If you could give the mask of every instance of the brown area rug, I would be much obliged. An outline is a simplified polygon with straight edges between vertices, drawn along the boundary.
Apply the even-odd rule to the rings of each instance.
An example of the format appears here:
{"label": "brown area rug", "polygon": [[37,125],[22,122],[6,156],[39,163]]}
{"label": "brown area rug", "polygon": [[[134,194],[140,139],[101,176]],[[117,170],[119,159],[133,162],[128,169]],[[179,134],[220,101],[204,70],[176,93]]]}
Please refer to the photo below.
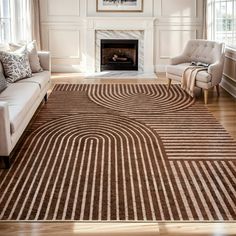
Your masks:
{"label": "brown area rug", "polygon": [[0,220],[5,221],[17,220],[68,221],[72,220],[85,221],[223,221],[236,220],[236,143],[205,107],[188,96],[178,85],[172,86],[171,91],[167,92],[165,85],[134,85],[130,84],[102,85],[56,85],[47,104],[43,106],[38,114],[26,131],[26,136],[15,155],[15,160],[10,170],[0,170]]}

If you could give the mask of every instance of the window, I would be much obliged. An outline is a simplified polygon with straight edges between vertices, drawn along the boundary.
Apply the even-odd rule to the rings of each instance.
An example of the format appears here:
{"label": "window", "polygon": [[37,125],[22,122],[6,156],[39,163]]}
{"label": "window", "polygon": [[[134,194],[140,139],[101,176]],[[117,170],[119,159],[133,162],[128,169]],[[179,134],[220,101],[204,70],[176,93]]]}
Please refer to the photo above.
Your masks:
{"label": "window", "polygon": [[213,13],[212,15],[214,19],[212,29],[213,29],[212,36],[213,39],[218,41],[225,42],[226,46],[234,48],[236,48],[236,0],[214,0],[213,3],[212,10],[213,8]]}
{"label": "window", "polygon": [[0,43],[5,43],[9,41],[10,41],[11,37],[11,26],[10,9],[10,0],[0,0]]}
{"label": "window", "polygon": [[4,44],[8,42],[14,42],[29,41],[31,37],[30,22],[30,1],[33,1],[31,0],[0,0],[0,44]]}

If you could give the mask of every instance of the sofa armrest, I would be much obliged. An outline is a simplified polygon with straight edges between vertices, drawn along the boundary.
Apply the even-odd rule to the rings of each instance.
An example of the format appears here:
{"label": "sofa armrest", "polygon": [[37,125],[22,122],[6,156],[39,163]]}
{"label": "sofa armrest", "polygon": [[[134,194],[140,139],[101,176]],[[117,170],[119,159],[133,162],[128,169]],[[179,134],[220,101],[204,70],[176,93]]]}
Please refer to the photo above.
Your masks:
{"label": "sofa armrest", "polygon": [[173,65],[175,65],[187,62],[185,57],[183,55],[179,55],[179,56],[171,58],[170,60],[170,64]]}
{"label": "sofa armrest", "polygon": [[38,54],[41,66],[42,66],[43,70],[51,71],[51,57],[50,52],[46,51],[39,51]]}
{"label": "sofa armrest", "polygon": [[9,103],[0,101],[0,156],[9,156],[11,151],[11,141],[10,126],[9,113],[8,104]]}

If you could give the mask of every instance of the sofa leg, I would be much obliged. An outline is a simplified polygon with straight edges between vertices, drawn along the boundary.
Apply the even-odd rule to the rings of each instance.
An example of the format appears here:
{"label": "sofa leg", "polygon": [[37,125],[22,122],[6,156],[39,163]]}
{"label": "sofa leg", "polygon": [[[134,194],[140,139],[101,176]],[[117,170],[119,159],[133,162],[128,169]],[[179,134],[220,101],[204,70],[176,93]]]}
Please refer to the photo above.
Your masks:
{"label": "sofa leg", "polygon": [[10,157],[6,157],[8,156],[4,157],[3,156],[4,165],[5,163],[5,168],[8,169],[10,168]]}
{"label": "sofa leg", "polygon": [[171,86],[172,80],[168,78],[168,84],[167,91],[169,91]]}
{"label": "sofa leg", "polygon": [[46,92],[46,95],[44,97],[44,101],[47,102],[48,100],[48,94]]}
{"label": "sofa leg", "polygon": [[206,106],[208,103],[208,90],[204,90],[204,102]]}
{"label": "sofa leg", "polygon": [[220,88],[219,84],[217,85],[216,86],[217,95],[219,98],[220,94]]}

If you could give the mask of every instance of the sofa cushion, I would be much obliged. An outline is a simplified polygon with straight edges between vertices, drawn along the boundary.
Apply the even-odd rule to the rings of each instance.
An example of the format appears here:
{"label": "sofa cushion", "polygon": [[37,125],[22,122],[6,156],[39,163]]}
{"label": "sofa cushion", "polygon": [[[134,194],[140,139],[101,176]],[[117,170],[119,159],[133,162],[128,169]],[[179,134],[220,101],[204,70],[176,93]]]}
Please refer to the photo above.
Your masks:
{"label": "sofa cushion", "polygon": [[[189,65],[190,67],[190,63],[181,63],[183,64],[173,65],[168,65],[167,68],[167,73],[168,73],[182,77],[184,71]],[[207,83],[211,82],[211,78],[212,79],[210,74],[206,71],[202,71],[197,74],[196,81],[204,82]]]}
{"label": "sofa cushion", "polygon": [[4,74],[3,66],[0,60],[0,72],[2,72]]}
{"label": "sofa cushion", "polygon": [[7,88],[7,82],[5,78],[5,77],[1,71],[0,74],[0,93]]}
{"label": "sofa cushion", "polygon": [[17,81],[18,80],[32,76],[32,72],[30,66],[27,52],[25,51],[24,53],[20,54],[8,52],[0,52],[0,60],[2,63],[4,71],[4,73],[8,82],[13,83]]}
{"label": "sofa cushion", "polygon": [[50,81],[50,79],[51,73],[48,71],[43,71],[43,72],[32,74],[34,75],[30,78],[27,78],[19,81],[16,83],[33,83],[38,84],[39,88],[41,89],[45,88]]}
{"label": "sofa cushion", "polygon": [[39,59],[36,45],[36,41],[35,40],[27,44],[26,45],[9,43],[9,46],[11,50],[17,52],[17,53],[21,53],[24,52],[26,46],[27,53],[28,51],[30,65],[32,72],[35,73],[42,72],[43,70],[40,64],[40,63]]}
{"label": "sofa cushion", "polygon": [[11,134],[13,134],[20,126],[22,122],[33,105],[33,104],[39,95],[40,94],[40,90],[38,85],[34,83],[13,83],[15,84],[10,84],[7,89],[3,91],[0,95],[0,101],[3,101],[8,102],[9,106],[9,115],[11,130]]}

